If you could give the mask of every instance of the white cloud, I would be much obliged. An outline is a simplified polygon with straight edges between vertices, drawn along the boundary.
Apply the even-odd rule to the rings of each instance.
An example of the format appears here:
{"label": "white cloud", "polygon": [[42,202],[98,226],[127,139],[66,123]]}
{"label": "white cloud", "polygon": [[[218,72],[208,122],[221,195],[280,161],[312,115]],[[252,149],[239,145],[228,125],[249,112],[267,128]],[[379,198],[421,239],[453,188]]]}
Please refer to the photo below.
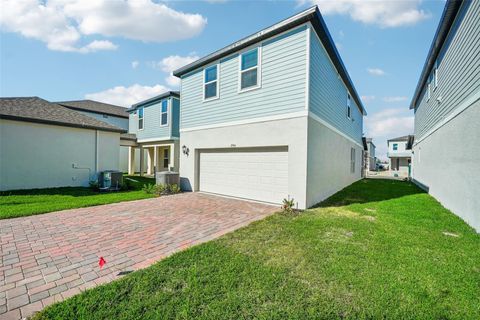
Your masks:
{"label": "white cloud", "polygon": [[[408,0],[410,1],[393,0],[308,0],[312,4],[318,5],[322,14],[327,15],[338,14],[345,15],[349,15],[354,21],[358,21],[367,24],[374,24],[384,28],[413,25],[428,18],[432,15],[419,8],[421,0]],[[299,0],[300,4],[305,3],[306,0]]]}
{"label": "white cloud", "polygon": [[183,56],[175,55],[169,56],[159,61],[152,61],[147,63],[149,66],[162,71],[168,73],[168,75],[165,79],[166,83],[170,86],[175,87],[180,84],[180,79],[174,76],[173,75],[173,71],[199,59],[198,55],[192,54],[187,56]]}
{"label": "white cloud", "polygon": [[169,90],[167,87],[158,84],[153,86],[143,86],[139,84],[135,84],[129,87],[122,86],[118,86],[100,92],[87,94],[85,95],[85,99],[94,100],[121,106],[128,107],[136,103],[155,96]]}
{"label": "white cloud", "polygon": [[135,69],[139,66],[139,61],[135,60],[131,62],[131,66],[134,70]]}
{"label": "white cloud", "polygon": [[374,138],[374,142],[377,147],[376,151],[379,158],[386,159],[387,146],[386,144],[388,139],[394,138],[400,136],[411,134],[413,133],[414,125],[414,117],[407,106],[403,108],[393,108],[385,109],[376,113],[369,115],[365,118],[365,128],[366,136]]}
{"label": "white cloud", "polygon": [[362,102],[367,103],[372,101],[376,99],[377,98],[373,95],[365,95],[361,96],[361,98]]}
{"label": "white cloud", "polygon": [[102,50],[113,50],[118,47],[108,40],[95,40],[87,44],[82,44],[85,35],[113,37],[114,36],[137,40],[157,42],[173,41],[192,37],[202,32],[207,22],[206,18],[198,14],[191,14],[173,10],[164,4],[156,3],[151,0],[129,0],[125,1],[91,0],[87,1],[77,0],[1,0],[0,4],[2,11],[0,18],[0,26],[7,31],[19,33],[25,37],[43,41],[49,49],[58,51],[86,53]]}
{"label": "white cloud", "polygon": [[384,70],[377,68],[367,68],[368,73],[375,76],[384,76],[386,74]]}
{"label": "white cloud", "polygon": [[401,102],[406,101],[408,98],[405,96],[386,96],[388,97],[384,97],[383,100],[384,101],[388,103]]}

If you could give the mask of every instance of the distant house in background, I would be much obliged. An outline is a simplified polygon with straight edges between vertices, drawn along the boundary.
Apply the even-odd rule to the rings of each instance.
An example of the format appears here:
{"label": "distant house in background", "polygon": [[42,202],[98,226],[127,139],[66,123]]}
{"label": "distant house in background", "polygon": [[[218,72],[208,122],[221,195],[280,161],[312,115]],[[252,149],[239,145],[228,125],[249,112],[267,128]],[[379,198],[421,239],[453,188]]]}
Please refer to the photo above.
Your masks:
{"label": "distant house in background", "polygon": [[97,172],[104,170],[119,170],[119,156],[120,134],[126,132],[126,130],[99,120],[55,103],[52,103],[37,97],[26,97],[24,98],[0,98],[0,190],[6,190],[71,186],[88,186],[90,179],[95,178]]}
{"label": "distant house in background", "polygon": [[407,177],[409,173],[409,168],[411,161],[412,151],[407,149],[407,145],[410,138],[410,136],[404,136],[395,138],[387,140],[388,149],[387,156],[389,159],[389,168],[392,173],[395,173],[401,176]]}
{"label": "distant house in background", "polygon": [[412,173],[413,181],[427,190],[445,206],[462,218],[480,232],[480,36],[480,1],[447,1],[444,11],[435,35],[410,106],[415,111],[415,141],[413,145],[413,167]]}
{"label": "distant house in background", "polygon": [[365,169],[369,171],[375,171],[376,169],[376,154],[375,156],[376,147],[374,143],[372,138],[363,138],[365,147],[365,156],[364,161]]}
{"label": "distant house in background", "polygon": [[[128,131],[129,125],[129,113],[127,112],[127,108],[115,105],[100,102],[91,100],[78,100],[74,101],[67,101],[55,102],[58,104],[86,115],[113,125]],[[130,144],[131,138],[130,136],[122,134],[120,142],[119,169],[123,172],[128,172],[128,148]],[[137,172],[139,163],[137,159]]]}
{"label": "distant house in background", "polygon": [[[158,171],[179,170],[179,140],[180,134],[179,130],[180,120],[180,94],[176,91],[169,91],[152,98],[135,104],[128,109],[129,117],[129,134],[125,135],[125,139],[130,138],[129,153],[128,162],[129,160],[128,173],[133,174],[139,160],[141,164],[139,170],[140,174],[146,173],[151,175]],[[146,168],[144,162],[145,153],[147,157]]]}

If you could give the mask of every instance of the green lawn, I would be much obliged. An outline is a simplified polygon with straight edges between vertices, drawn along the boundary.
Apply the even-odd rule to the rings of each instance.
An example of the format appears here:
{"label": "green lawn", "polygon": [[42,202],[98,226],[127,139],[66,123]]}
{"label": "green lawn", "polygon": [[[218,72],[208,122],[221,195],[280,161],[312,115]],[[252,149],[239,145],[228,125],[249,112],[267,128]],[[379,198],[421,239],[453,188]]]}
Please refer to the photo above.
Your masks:
{"label": "green lawn", "polygon": [[32,215],[73,208],[85,207],[118,202],[148,198],[153,196],[140,190],[143,185],[149,183],[154,183],[154,179],[150,178],[134,176],[127,176],[123,178],[129,178],[136,181],[131,181],[132,190],[118,192],[100,193],[89,188],[77,187],[71,187],[40,189],[24,190],[0,192],[0,219],[12,218],[16,217]]}
{"label": "green lawn", "polygon": [[[130,274],[115,282],[91,290],[45,309],[35,319],[315,319],[480,319],[480,236],[431,197],[410,183],[390,180],[363,180],[336,194],[317,208],[306,211],[296,216],[277,214],[219,239],[176,254],[146,269]],[[445,231],[457,236],[444,235]]]}

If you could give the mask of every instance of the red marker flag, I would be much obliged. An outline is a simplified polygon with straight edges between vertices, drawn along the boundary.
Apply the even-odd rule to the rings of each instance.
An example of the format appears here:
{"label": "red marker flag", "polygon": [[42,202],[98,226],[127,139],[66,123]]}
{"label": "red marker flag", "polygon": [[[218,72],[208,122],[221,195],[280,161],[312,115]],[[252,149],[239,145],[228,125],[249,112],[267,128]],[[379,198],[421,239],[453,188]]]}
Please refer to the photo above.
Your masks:
{"label": "red marker flag", "polygon": [[101,269],[106,263],[106,260],[102,257],[100,257],[99,261],[99,265]]}

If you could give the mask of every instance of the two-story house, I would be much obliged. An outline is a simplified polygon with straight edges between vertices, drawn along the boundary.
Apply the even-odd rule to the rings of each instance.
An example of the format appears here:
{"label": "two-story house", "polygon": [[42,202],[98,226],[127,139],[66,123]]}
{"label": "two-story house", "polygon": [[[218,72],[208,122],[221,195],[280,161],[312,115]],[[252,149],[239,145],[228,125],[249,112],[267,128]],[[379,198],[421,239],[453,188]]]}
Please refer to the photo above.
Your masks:
{"label": "two-story house", "polygon": [[[129,125],[129,115],[127,111],[127,108],[115,105],[100,102],[91,100],[76,100],[72,101],[67,101],[55,102],[58,104],[70,109],[86,115],[128,131]],[[123,172],[128,172],[128,147],[130,144],[130,140],[128,135],[122,133],[120,142],[119,169]],[[136,171],[138,171],[138,161],[137,159],[137,167]]]}
{"label": "two-story house", "polygon": [[181,143],[180,166],[181,182],[183,189],[275,203],[279,203],[285,198],[293,198],[300,209],[312,206],[348,185],[361,178],[363,117],[366,112],[316,5],[298,14],[236,42],[175,71],[174,75],[181,78],[181,102],[182,108],[180,124]]}
{"label": "two-story house", "polygon": [[[180,107],[179,92],[174,91],[170,91],[140,102],[135,104],[127,110],[129,113],[129,134],[124,139],[131,138],[131,144],[129,145],[128,168],[129,175],[135,172],[145,173],[152,176],[155,172],[164,171],[178,171],[179,163],[179,133]],[[146,156],[146,169],[145,166],[145,154]]]}
{"label": "two-story house", "polygon": [[387,156],[389,159],[389,167],[390,171],[406,178],[409,174],[409,170],[411,162],[412,151],[408,150],[407,146],[410,136],[408,135],[387,140],[388,149]]}
{"label": "two-story house", "polygon": [[480,231],[480,105],[480,1],[454,1],[448,0],[427,57],[410,106],[415,111],[415,141],[413,147],[413,180],[427,190],[447,208],[453,211],[476,229]]}

